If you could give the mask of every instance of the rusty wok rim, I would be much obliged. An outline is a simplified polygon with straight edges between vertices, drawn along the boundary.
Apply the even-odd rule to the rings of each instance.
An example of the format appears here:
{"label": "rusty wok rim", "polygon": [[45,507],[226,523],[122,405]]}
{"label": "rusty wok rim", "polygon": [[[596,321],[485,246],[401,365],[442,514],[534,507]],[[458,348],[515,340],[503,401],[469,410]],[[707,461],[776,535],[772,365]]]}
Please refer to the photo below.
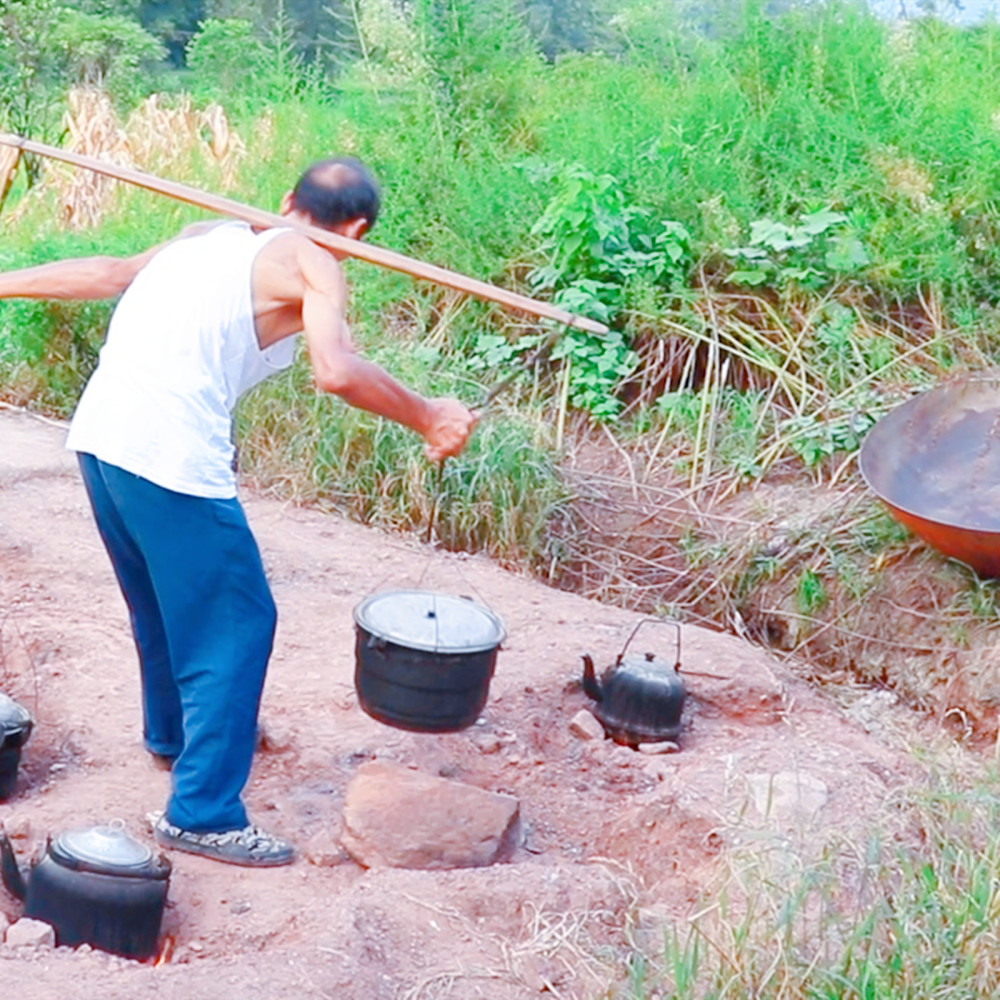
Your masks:
{"label": "rusty wok rim", "polygon": [[[943,426],[960,414],[994,413],[1000,426],[1000,372],[966,377],[934,386],[901,403],[880,419],[864,438],[858,459],[859,470],[869,488],[886,505],[897,520],[945,556],[963,562],[983,576],[1000,576],[1000,516],[995,527],[977,523],[962,511],[935,509],[932,502],[923,505],[901,495],[898,480],[904,472],[916,483],[929,471],[920,458],[935,457],[935,451],[926,449],[926,438],[934,438],[943,432]],[[968,479],[956,479],[953,494],[964,497],[973,494],[978,485],[975,477],[970,475]],[[1000,439],[998,435],[994,450],[1000,458]],[[991,454],[991,448],[980,449],[981,455]],[[995,481],[1000,485],[1000,473]]]}

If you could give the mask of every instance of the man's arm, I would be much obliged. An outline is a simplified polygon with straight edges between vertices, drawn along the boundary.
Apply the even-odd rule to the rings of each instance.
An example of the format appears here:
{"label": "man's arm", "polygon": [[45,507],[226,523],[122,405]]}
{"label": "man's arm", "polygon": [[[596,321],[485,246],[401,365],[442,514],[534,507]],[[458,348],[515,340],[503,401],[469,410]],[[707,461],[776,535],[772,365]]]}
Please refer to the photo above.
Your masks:
{"label": "man's arm", "polygon": [[317,386],[324,391],[338,395],[350,405],[382,416],[415,430],[425,439],[425,453],[433,462],[458,454],[465,446],[478,418],[458,400],[447,398],[426,398],[408,389],[377,365],[356,355],[345,319],[346,286],[341,269],[331,255],[310,243],[299,255],[305,286],[302,304],[303,329]]}
{"label": "man's arm", "polygon": [[0,298],[16,298],[74,300],[111,298],[121,294],[133,279],[145,262],[141,257],[119,258],[108,256],[94,256],[50,263],[0,274]]}
{"label": "man's arm", "polygon": [[[0,273],[0,298],[56,299],[61,300],[92,300],[116,297],[122,293],[151,258],[167,244],[163,243],[131,257],[118,257],[102,255],[66,260]],[[184,230],[176,239],[184,238],[204,231],[217,223],[195,223]]]}

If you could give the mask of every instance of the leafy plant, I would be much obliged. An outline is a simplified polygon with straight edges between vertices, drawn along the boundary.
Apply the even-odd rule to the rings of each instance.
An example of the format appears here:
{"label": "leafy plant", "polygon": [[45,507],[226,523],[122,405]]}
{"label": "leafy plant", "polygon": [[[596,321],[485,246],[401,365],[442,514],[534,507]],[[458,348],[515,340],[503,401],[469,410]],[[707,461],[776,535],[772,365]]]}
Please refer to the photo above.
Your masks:
{"label": "leafy plant", "polygon": [[766,217],[751,222],[749,245],[724,250],[725,254],[742,264],[727,276],[732,283],[755,286],[768,282],[780,286],[793,282],[814,290],[829,282],[830,272],[841,274],[856,272],[870,263],[870,258],[861,241],[850,228],[848,217],[842,213],[825,209],[800,216],[798,223],[791,226]]}
{"label": "leafy plant", "polygon": [[[56,87],[58,52],[53,40],[53,33],[58,21],[59,7],[56,0],[5,0],[0,5],[0,117],[12,131],[25,136],[47,138],[49,132],[57,127],[59,112],[58,105],[61,95]],[[28,166],[28,177],[32,183],[37,177],[39,168],[36,163]]]}
{"label": "leafy plant", "polygon": [[[690,262],[690,236],[681,224],[668,219],[652,223],[651,211],[628,205],[617,179],[608,174],[596,174],[581,166],[571,165],[556,173],[535,168],[534,177],[555,180],[555,191],[530,232],[541,237],[540,251],[548,261],[532,270],[529,279],[536,291],[553,291],[556,303],[570,311],[588,315],[610,325],[626,305],[629,285],[634,281],[670,287],[681,280]],[[621,403],[614,395],[614,386],[632,371],[637,359],[623,334],[614,330],[602,338],[571,329],[551,356],[570,360],[569,398],[573,405],[602,420],[618,413]]]}
{"label": "leafy plant", "polygon": [[187,64],[196,75],[198,86],[215,99],[224,95],[236,95],[240,82],[254,86],[265,61],[265,47],[256,36],[253,26],[249,20],[238,18],[217,19],[209,18],[202,22],[186,49]]}
{"label": "leafy plant", "polygon": [[[569,400],[576,408],[586,411],[599,420],[608,419],[616,415],[621,409],[621,402],[614,394],[614,387],[633,370],[637,361],[637,355],[628,345],[622,332],[614,329],[601,336],[573,328],[567,331],[553,350],[551,356],[554,360],[565,359],[569,366],[568,385]],[[561,303],[569,305],[564,298]]]}
{"label": "leafy plant", "polygon": [[814,569],[805,569],[800,573],[796,588],[796,603],[800,612],[806,615],[810,615],[821,609],[826,603],[828,598],[825,586],[819,574]]}
{"label": "leafy plant", "polygon": [[780,432],[787,436],[789,447],[800,456],[807,467],[815,466],[825,459],[839,452],[853,452],[859,449],[865,433],[876,421],[877,417],[871,413],[840,402],[831,406],[831,415],[825,419],[821,415],[807,414],[787,418],[780,426]]}
{"label": "leafy plant", "polygon": [[[596,174],[579,165],[570,165],[555,174],[556,190],[531,230],[532,235],[543,237],[540,247],[548,262],[534,269],[528,278],[537,289],[559,289],[585,281],[593,282],[595,291],[622,285],[638,275],[667,286],[683,279],[691,260],[690,235],[684,226],[672,220],[654,220],[650,210],[628,204],[618,180],[610,174]],[[552,171],[535,169],[532,175],[535,180],[552,177]]]}
{"label": "leafy plant", "polygon": [[167,50],[133,18],[116,14],[94,14],[63,7],[52,26],[51,43],[58,52],[64,81],[70,84],[84,84],[101,87],[121,98],[134,97],[138,91],[141,67],[162,61]]}

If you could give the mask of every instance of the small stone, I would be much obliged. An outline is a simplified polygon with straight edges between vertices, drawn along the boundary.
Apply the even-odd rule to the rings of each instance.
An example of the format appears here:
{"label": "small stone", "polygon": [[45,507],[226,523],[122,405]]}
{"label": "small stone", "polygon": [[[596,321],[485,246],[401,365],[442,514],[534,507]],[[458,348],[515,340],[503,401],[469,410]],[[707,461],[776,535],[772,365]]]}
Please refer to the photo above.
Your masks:
{"label": "small stone", "polygon": [[6,914],[0,911],[0,944],[4,941],[6,933],[10,925],[10,921]]}
{"label": "small stone", "polygon": [[678,752],[680,748],[679,744],[673,741],[666,740],[657,742],[639,743],[638,748],[640,753],[652,755]]}
{"label": "small stone", "polygon": [[30,837],[31,831],[31,823],[27,816],[22,814],[15,814],[4,819],[2,824],[11,839],[26,839]]}
{"label": "small stone", "polygon": [[283,753],[291,749],[294,743],[294,737],[292,731],[271,725],[258,724],[257,745],[263,751],[269,753]]}
{"label": "small stone", "polygon": [[189,950],[196,953],[200,953],[204,951],[204,946],[201,942],[197,941],[191,941],[188,946]]}
{"label": "small stone", "polygon": [[230,912],[236,915],[239,915],[247,912],[252,908],[252,904],[246,900],[238,900],[232,902],[230,905]]}
{"label": "small stone", "polygon": [[668,760],[666,756],[662,755],[656,755],[649,758],[644,764],[642,769],[645,774],[659,781],[664,781],[667,777],[676,773],[677,769],[676,763]]}
{"label": "small stone", "polygon": [[326,832],[322,832],[312,837],[301,846],[302,856],[312,865],[316,867],[335,867],[350,861],[351,859],[345,848],[330,834]]}
{"label": "small stone", "polygon": [[546,994],[556,991],[552,988],[564,978],[565,970],[552,959],[536,954],[527,954],[520,961],[520,977],[530,991]]}
{"label": "small stone", "polygon": [[473,743],[480,752],[484,754],[492,754],[498,752],[502,745],[500,739],[495,734],[487,733],[476,734],[473,738]]}
{"label": "small stone", "polygon": [[55,946],[55,932],[53,927],[47,923],[30,918],[22,918],[10,926],[7,931],[5,937],[6,944],[11,947],[51,948]]}
{"label": "small stone", "polygon": [[583,740],[604,739],[605,733],[602,725],[591,712],[582,708],[570,721],[569,728],[571,734]]}
{"label": "small stone", "polygon": [[751,773],[746,777],[752,803],[761,815],[785,823],[812,821],[820,810],[826,805],[829,798],[829,789],[826,783],[815,775],[802,771],[788,771],[773,773]]}

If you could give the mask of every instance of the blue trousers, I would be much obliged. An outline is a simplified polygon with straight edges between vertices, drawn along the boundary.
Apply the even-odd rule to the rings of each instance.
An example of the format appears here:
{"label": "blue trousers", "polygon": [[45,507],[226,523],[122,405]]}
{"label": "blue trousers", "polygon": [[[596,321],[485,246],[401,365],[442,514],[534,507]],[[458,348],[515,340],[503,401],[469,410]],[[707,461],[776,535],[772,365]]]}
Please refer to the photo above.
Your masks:
{"label": "blue trousers", "polygon": [[241,828],[249,822],[240,796],[249,776],[255,745],[258,710],[276,625],[276,609],[262,567],[259,551],[238,501],[201,498],[168,490],[87,454],[79,454],[79,464],[97,524],[127,604],[141,669],[145,745],[153,752],[174,757],[172,793],[166,811],[168,822],[194,832],[217,832]]}

